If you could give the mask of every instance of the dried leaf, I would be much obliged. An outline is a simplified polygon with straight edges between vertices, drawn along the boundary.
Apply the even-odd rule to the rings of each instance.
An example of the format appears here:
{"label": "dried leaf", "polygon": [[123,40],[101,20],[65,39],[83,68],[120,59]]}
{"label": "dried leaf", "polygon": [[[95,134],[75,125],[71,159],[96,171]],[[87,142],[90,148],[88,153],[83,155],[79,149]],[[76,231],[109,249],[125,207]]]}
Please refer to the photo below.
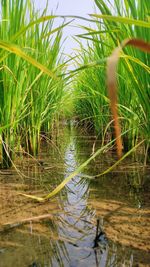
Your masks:
{"label": "dried leaf", "polygon": [[119,159],[122,155],[122,147],[121,132],[121,128],[119,122],[117,104],[118,103],[117,96],[117,87],[116,74],[116,70],[120,55],[121,50],[126,46],[129,45],[133,46],[145,52],[146,52],[150,53],[150,44],[142,40],[134,38],[130,39],[125,39],[120,46],[116,48],[108,59],[107,62],[107,80],[108,92],[110,100],[110,106],[114,122],[114,128],[116,140],[117,152],[118,157]]}

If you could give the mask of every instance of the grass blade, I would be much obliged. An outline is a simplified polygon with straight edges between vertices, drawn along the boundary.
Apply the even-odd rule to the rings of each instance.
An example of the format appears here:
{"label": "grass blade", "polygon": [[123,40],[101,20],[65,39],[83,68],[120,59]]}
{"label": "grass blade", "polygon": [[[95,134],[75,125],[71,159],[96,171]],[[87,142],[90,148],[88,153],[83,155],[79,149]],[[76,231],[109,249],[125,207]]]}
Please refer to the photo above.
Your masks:
{"label": "grass blade", "polygon": [[116,70],[121,51],[125,46],[130,45],[135,47],[143,51],[148,52],[150,53],[150,44],[138,39],[133,38],[131,39],[127,39],[122,42],[121,46],[117,47],[113,52],[111,56],[108,58],[107,65],[107,82],[108,90],[110,101],[110,105],[114,121],[114,127],[116,139],[117,153],[119,158],[121,157],[122,153],[122,146],[121,133],[121,129],[119,123],[117,105],[118,102],[117,97],[117,89],[116,74]]}
{"label": "grass blade", "polygon": [[141,27],[150,28],[150,23],[145,21],[132,19],[130,18],[117,16],[107,15],[89,14],[91,15],[89,16],[95,17],[101,19],[107,20],[110,21],[117,22],[125,24],[138,26]]}

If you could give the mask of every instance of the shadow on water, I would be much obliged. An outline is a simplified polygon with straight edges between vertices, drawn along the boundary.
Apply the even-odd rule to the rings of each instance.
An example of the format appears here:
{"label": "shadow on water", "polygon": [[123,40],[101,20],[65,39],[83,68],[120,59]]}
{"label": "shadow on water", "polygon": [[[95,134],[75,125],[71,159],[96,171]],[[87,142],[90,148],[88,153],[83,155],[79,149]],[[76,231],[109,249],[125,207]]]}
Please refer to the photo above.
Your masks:
{"label": "shadow on water", "polygon": [[[1,186],[0,195],[0,267],[9,267],[13,266],[20,267],[46,267],[51,266],[78,267],[90,266],[94,267],[125,266],[150,266],[150,242],[149,238],[150,234],[150,201],[149,197],[150,181],[148,171],[142,169],[140,163],[132,165],[132,162],[126,162],[127,166],[118,167],[116,171],[99,179],[92,180],[83,178],[85,174],[92,175],[99,173],[112,163],[115,159],[111,154],[107,155],[101,155],[86,168],[86,170],[71,180],[63,191],[55,198],[41,204],[34,203],[16,193],[22,191],[33,194],[42,195],[50,191],[70,173],[74,171],[79,165],[87,159],[92,152],[95,137],[86,135],[73,128],[71,133],[66,127],[56,142],[61,145],[57,147],[44,146],[40,158],[36,163],[30,159],[24,159],[22,164],[19,160],[18,167],[33,179],[21,178],[13,171],[0,174],[0,182]],[[97,146],[101,145],[97,142]]]}

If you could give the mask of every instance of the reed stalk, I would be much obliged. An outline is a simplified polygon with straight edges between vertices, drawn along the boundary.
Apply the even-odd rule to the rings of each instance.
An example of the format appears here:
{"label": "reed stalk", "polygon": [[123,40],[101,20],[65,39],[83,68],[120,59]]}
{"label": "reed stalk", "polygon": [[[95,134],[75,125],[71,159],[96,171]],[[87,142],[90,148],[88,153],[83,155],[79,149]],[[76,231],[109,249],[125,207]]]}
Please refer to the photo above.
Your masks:
{"label": "reed stalk", "polygon": [[[114,49],[126,38],[137,38],[148,42],[150,34],[150,25],[148,16],[150,8],[150,2],[145,0],[143,1],[121,1],[115,0],[112,5],[110,1],[94,0],[99,10],[99,14],[91,14],[91,17],[98,20],[93,27],[93,23],[89,28],[82,27],[87,32],[77,37],[87,40],[88,44],[88,48],[85,50],[81,43],[81,52],[77,64],[79,66],[88,62],[101,60],[109,57]],[[150,59],[148,54],[131,47],[126,47],[120,54],[120,60],[117,71],[118,97],[118,104],[119,114],[122,131],[127,133],[123,138],[123,143],[124,151],[128,151],[137,144],[138,140],[145,140],[145,145],[146,147],[150,145],[150,125],[149,120],[150,116],[149,93],[149,67]],[[105,77],[105,64],[101,64],[99,68],[85,69],[78,76],[76,86],[76,90],[83,98],[78,99],[76,104],[79,108],[77,114],[81,120],[85,119],[91,122],[98,135],[104,136],[105,129],[107,129],[107,133],[104,138],[114,138],[114,131],[112,127],[107,127],[112,125],[111,121],[112,119],[108,107],[108,101],[106,86],[103,77]]]}
{"label": "reed stalk", "polygon": [[51,15],[47,16],[47,7],[40,16],[35,10],[30,0],[7,0],[1,2],[0,11],[1,9],[0,32],[1,37],[0,44],[0,127],[1,145],[2,165],[4,168],[10,167],[12,162],[15,148],[20,146],[29,153],[35,155],[39,152],[40,142],[40,132],[45,129],[49,131],[52,129],[54,121],[58,114],[63,112],[63,103],[66,96],[64,89],[65,82],[62,74],[65,70],[65,64],[62,64],[62,60],[60,54],[62,35],[62,29],[66,24],[62,23],[59,27],[54,27],[54,20],[55,16]]}

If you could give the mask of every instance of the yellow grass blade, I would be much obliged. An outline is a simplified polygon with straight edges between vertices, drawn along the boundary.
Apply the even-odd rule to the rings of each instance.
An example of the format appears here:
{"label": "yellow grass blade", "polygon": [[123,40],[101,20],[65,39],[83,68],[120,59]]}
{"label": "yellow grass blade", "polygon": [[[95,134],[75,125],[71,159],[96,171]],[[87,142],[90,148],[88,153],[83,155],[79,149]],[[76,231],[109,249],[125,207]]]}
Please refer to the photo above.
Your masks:
{"label": "yellow grass blade", "polygon": [[[24,59],[42,71],[46,74],[50,76],[51,77],[56,79],[57,78],[54,73],[47,68],[43,65],[37,61],[33,58],[26,54],[22,49],[17,46],[13,44],[11,44],[5,41],[0,40],[0,48],[1,48],[12,53],[17,55]],[[0,62],[4,61],[3,60],[3,56],[1,59],[0,57]]]}

